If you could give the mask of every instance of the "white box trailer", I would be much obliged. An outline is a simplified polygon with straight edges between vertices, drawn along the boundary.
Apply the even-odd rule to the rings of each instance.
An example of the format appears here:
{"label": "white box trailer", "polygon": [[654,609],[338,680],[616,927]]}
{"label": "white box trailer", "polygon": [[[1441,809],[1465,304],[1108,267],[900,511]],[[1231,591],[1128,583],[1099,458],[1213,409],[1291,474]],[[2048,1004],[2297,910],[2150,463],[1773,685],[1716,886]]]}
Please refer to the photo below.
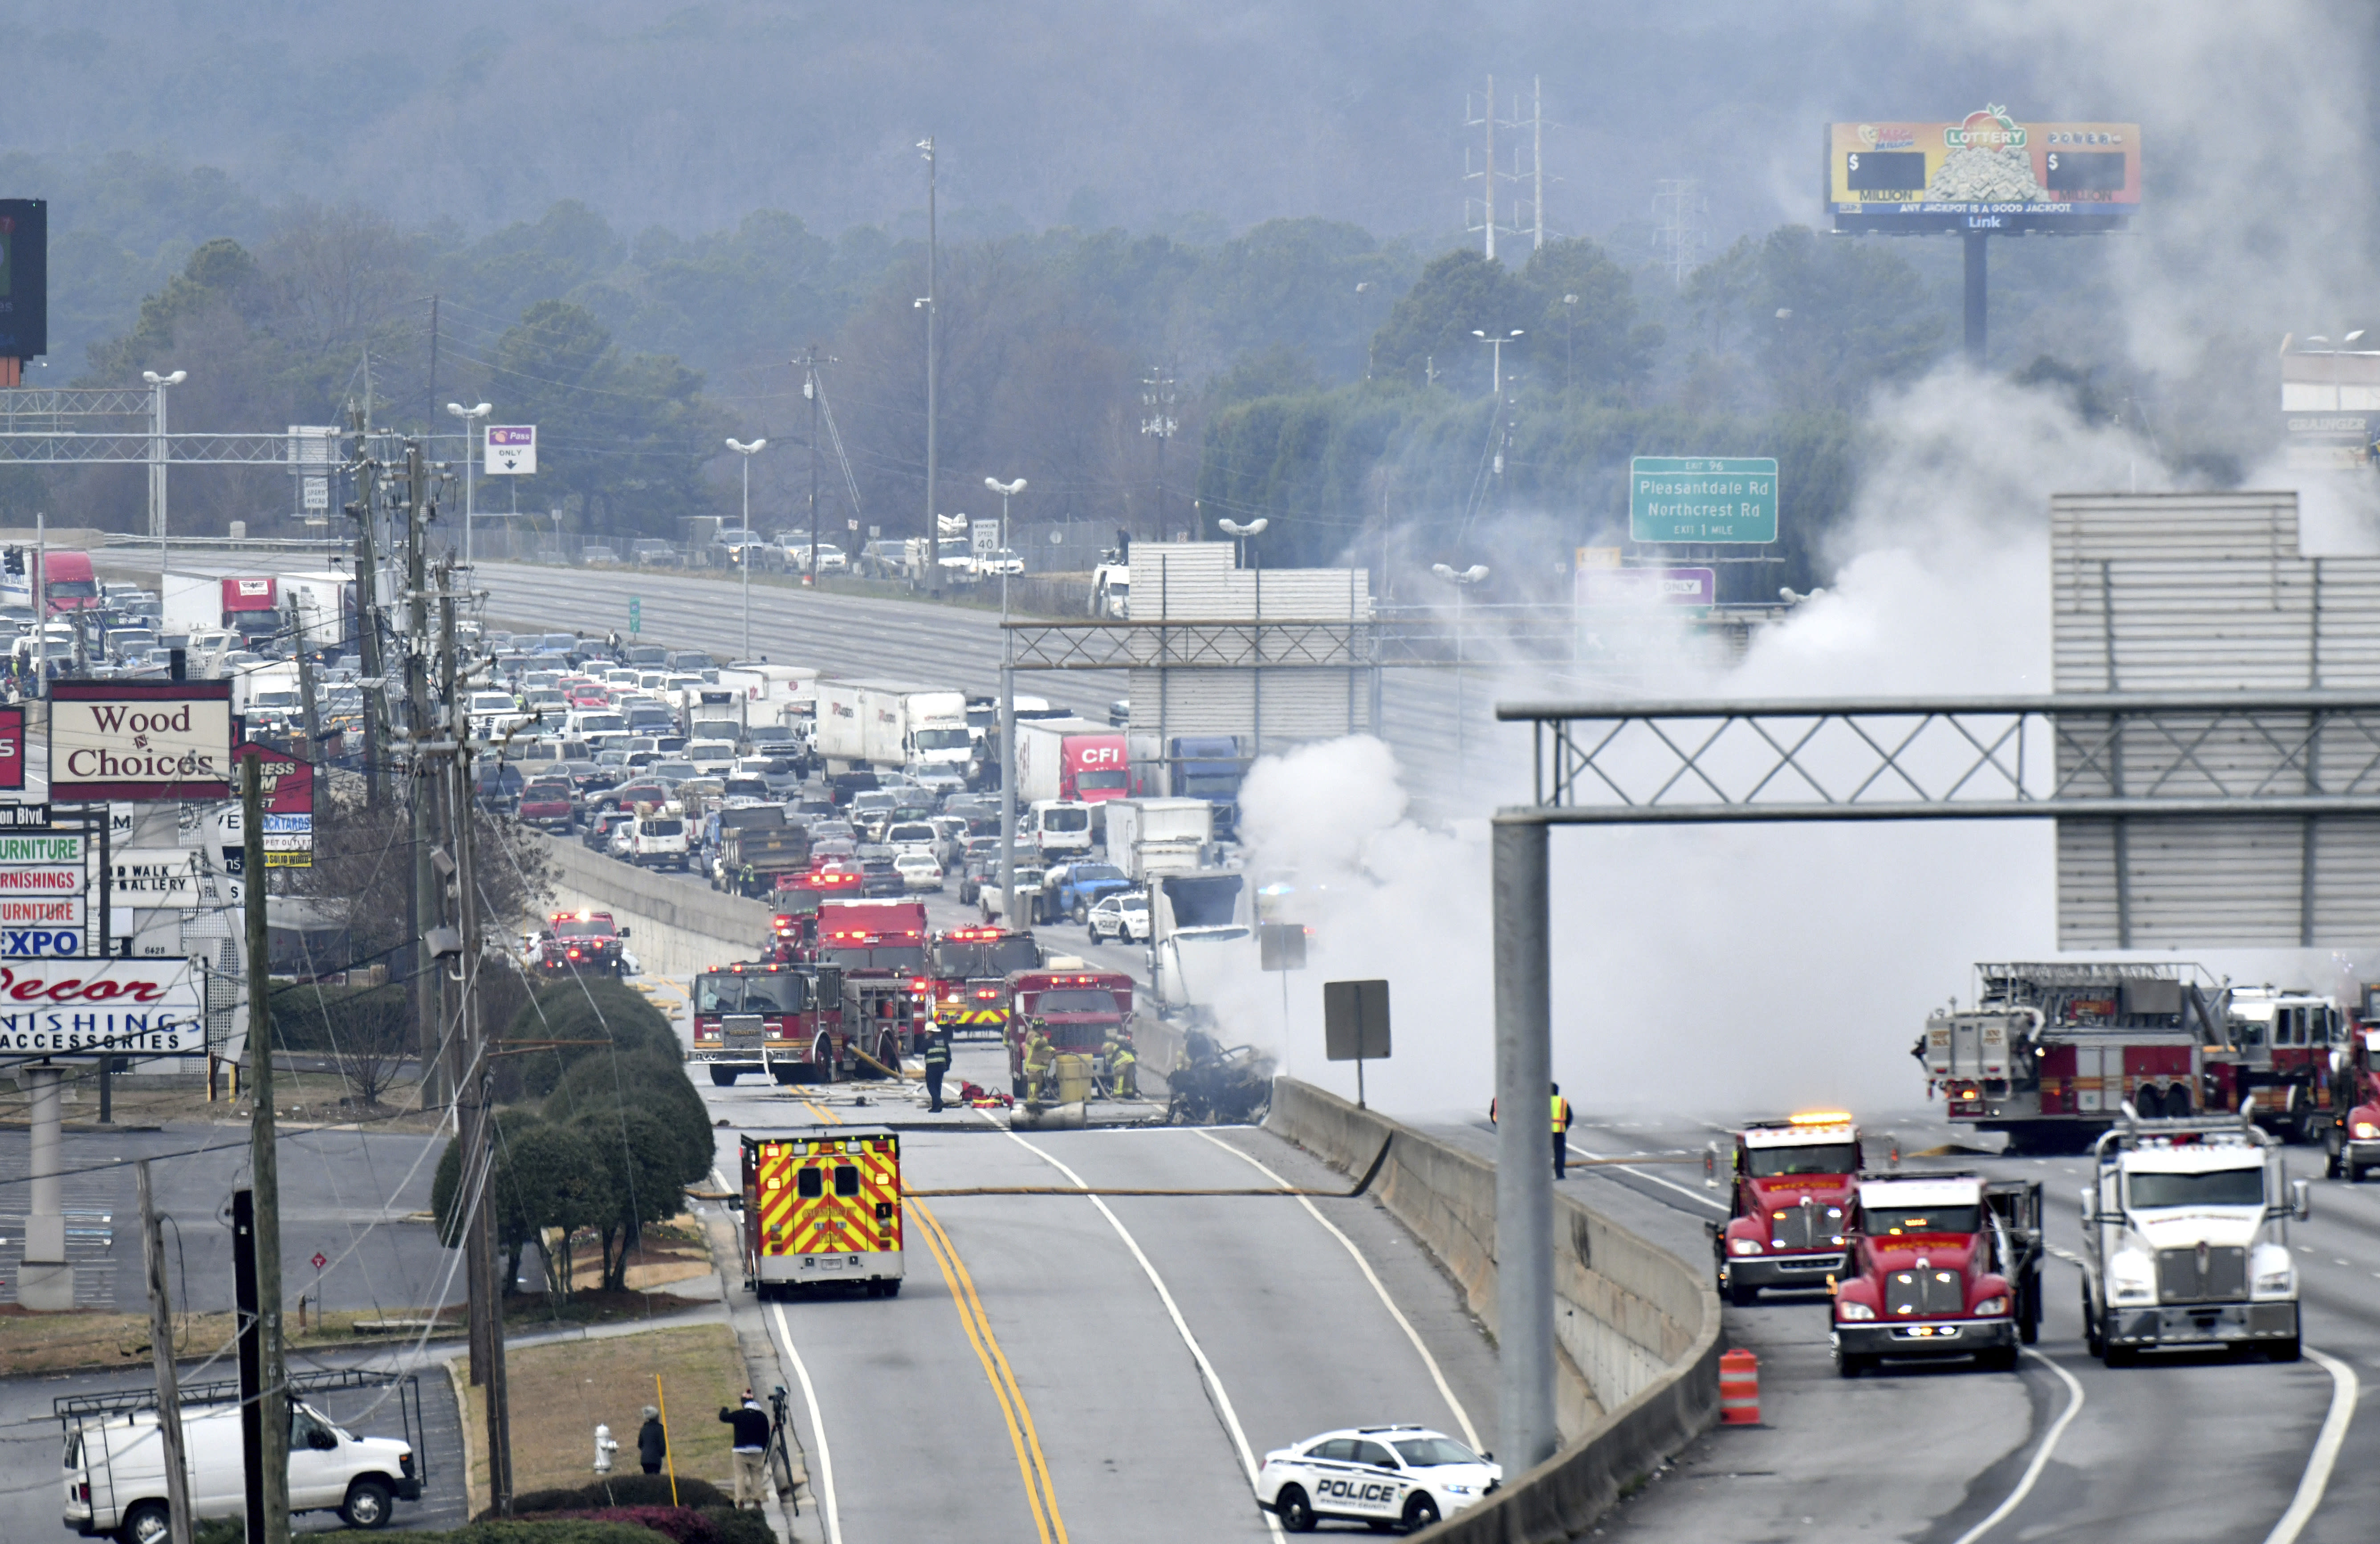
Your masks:
{"label": "white box trailer", "polygon": [[1213,838],[1213,807],[1203,799],[1150,797],[1112,800],[1104,805],[1108,859],[1136,882],[1145,883],[1154,876],[1194,872],[1199,868],[1202,854]]}
{"label": "white box trailer", "polygon": [[900,683],[860,683],[864,736],[868,760],[880,769],[914,770],[944,765],[963,771],[972,746],[966,722],[965,693],[953,688]]}
{"label": "white box trailer", "polygon": [[826,762],[829,772],[847,772],[868,764],[861,701],[862,688],[858,682],[821,678],[817,685],[817,704],[813,734],[813,753]]}
{"label": "white box trailer", "polygon": [[358,649],[358,597],[353,576],[334,571],[284,575],[279,577],[283,606],[291,613],[298,645],[312,652],[347,652]]}

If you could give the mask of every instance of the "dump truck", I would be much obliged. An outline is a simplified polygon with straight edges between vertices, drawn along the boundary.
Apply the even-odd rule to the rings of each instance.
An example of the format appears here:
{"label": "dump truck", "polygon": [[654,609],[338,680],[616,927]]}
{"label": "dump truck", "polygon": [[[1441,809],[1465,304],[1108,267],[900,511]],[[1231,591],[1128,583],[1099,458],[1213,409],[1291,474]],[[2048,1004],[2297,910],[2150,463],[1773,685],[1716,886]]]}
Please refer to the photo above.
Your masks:
{"label": "dump truck", "polygon": [[1845,1264],[1832,1288],[1832,1349],[1838,1373],[1849,1379],[1886,1360],[1967,1357],[1985,1370],[2014,1371],[2021,1345],[2036,1340],[2041,1311],[2041,1185],[2039,1181],[1990,1182],[1974,1173],[1894,1173],[1859,1175]]}

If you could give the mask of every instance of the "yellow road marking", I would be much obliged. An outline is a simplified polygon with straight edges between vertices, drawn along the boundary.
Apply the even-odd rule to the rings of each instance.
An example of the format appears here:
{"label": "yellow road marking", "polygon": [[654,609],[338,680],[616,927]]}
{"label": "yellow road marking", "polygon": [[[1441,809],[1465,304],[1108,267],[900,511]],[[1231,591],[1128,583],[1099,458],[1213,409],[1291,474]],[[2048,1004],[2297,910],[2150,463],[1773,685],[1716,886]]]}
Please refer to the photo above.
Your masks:
{"label": "yellow road marking", "polygon": [[[1010,1435],[1038,1536],[1044,1544],[1069,1544],[1047,1465],[1026,1402],[993,1331],[963,1260],[937,1218],[923,1203],[909,1198],[905,1204],[917,1214],[928,1246],[943,1276],[965,1333],[990,1381]],[[807,1099],[802,1101],[825,1125],[844,1124],[832,1112]]]}

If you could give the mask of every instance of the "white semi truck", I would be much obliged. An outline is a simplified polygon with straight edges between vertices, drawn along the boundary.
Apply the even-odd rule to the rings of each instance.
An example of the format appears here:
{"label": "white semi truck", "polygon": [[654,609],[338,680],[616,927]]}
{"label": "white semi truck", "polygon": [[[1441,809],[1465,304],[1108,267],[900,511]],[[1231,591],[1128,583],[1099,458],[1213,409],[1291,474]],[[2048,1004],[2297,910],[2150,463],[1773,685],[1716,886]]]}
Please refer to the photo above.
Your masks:
{"label": "white semi truck", "polygon": [[832,773],[864,768],[914,772],[938,767],[963,773],[972,747],[963,691],[904,682],[820,679],[816,684],[815,750]]}
{"label": "white semi truck", "polygon": [[1136,883],[1145,883],[1155,876],[1195,872],[1200,867],[1201,857],[1213,837],[1213,808],[1207,800],[1191,798],[1127,798],[1110,801],[1103,806],[1107,857]]}
{"label": "white semi truck", "polygon": [[2126,1104],[2121,1121],[2097,1139],[2095,1183],[2082,1192],[2082,1313],[2088,1351],[2115,1367],[2153,1347],[2262,1349],[2274,1361],[2295,1361],[2301,1355],[2299,1285],[2288,1244],[2287,1224],[2310,1217],[2309,1181],[2287,1179],[2280,1143],[2244,1116],[2143,1120]]}

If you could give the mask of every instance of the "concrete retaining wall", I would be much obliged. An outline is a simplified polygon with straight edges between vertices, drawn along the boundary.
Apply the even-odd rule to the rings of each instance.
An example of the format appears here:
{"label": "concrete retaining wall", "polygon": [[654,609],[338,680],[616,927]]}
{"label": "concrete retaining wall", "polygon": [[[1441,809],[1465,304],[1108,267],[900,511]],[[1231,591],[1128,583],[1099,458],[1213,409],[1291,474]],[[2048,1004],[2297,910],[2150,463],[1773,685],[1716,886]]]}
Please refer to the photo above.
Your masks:
{"label": "concrete retaining wall", "polygon": [[[1544,1465],[1509,1481],[1495,1497],[1432,1531],[1430,1538],[1499,1544],[1548,1544],[1584,1535],[1626,1485],[1714,1422],[1717,1412],[1721,1314],[1707,1271],[1612,1224],[1568,1195],[1556,1195],[1557,1331],[1564,1356],[1558,1415],[1566,1445]],[[1494,1171],[1487,1161],[1309,1085],[1278,1078],[1267,1126],[1345,1172],[1361,1173],[1389,1142],[1390,1146],[1373,1193],[1435,1253],[1492,1333],[1496,1326]]]}
{"label": "concrete retaining wall", "polygon": [[557,908],[590,907],[608,911],[631,932],[627,946],[644,970],[657,974],[686,975],[728,962],[756,957],[771,930],[771,909],[758,902],[713,891],[700,881],[645,870],[596,853],[575,840],[530,833],[530,839],[542,844],[555,873],[554,902]]}

